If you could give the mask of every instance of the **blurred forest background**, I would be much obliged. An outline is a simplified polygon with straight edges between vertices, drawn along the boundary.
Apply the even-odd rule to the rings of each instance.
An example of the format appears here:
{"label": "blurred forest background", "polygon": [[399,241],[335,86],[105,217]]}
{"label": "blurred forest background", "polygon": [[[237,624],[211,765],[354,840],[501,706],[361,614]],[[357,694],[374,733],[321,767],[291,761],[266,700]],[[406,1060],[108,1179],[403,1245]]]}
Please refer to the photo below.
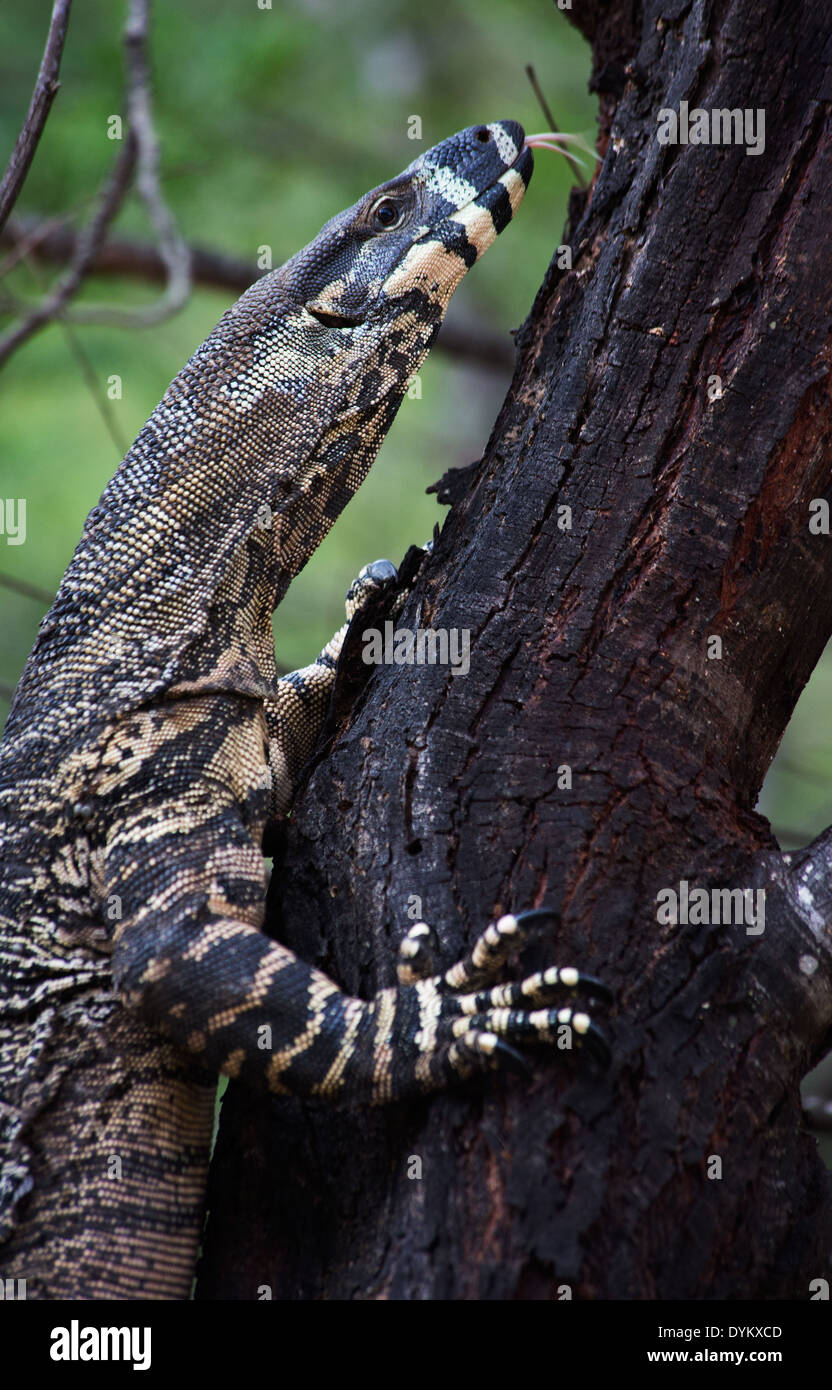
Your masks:
{"label": "blurred forest background", "polygon": [[[259,248],[268,245],[275,266],[314,237],[324,221],[409,163],[420,151],[463,126],[511,116],[535,132],[547,127],[524,68],[531,62],[559,127],[594,140],[596,101],[588,92],[589,48],[551,0],[424,0],[417,6],[396,0],[273,0],[273,8],[259,8],[258,0],[178,0],[154,6],[150,33],[155,127],[160,144],[163,193],[187,242],[255,264]],[[45,597],[20,591],[23,585],[53,596],[88,512],[171,379],[240,291],[196,286],[183,310],[147,329],[50,324],[22,346],[0,371],[0,498],[26,498],[26,543],[13,546],[0,534],[0,722],[46,606]],[[446,513],[424,489],[449,469],[479,458],[510,380],[510,369],[439,351],[439,345],[421,372],[422,398],[406,400],[366,484],[290,592],[275,622],[278,658],[284,667],[306,664],[342,622],[344,590],[363,563],[383,555],[398,563],[410,543],[425,541]],[[107,135],[109,117],[125,113],[122,31],[127,7],[112,0],[75,0],[61,67],[61,87],[12,219],[86,222],[117,148]],[[464,283],[453,304],[454,321],[476,341],[499,335],[510,349],[510,330],[522,324],[562,234],[573,173],[562,158],[538,151],[534,180],[517,221]],[[828,652],[804,693],[762,793],[760,808],[772,821],[784,849],[803,844],[832,820],[832,662]],[[0,7],[0,157],[4,166],[28,106],[49,23],[50,0],[8,1]],[[0,332],[43,293],[61,269],[37,262],[0,243]],[[91,275],[75,302],[132,306],[155,301],[161,288],[138,278]],[[111,234],[153,243],[153,231],[139,198],[131,191]],[[407,138],[412,115],[422,119],[422,140]],[[121,378],[122,398],[108,399],[108,380]]]}

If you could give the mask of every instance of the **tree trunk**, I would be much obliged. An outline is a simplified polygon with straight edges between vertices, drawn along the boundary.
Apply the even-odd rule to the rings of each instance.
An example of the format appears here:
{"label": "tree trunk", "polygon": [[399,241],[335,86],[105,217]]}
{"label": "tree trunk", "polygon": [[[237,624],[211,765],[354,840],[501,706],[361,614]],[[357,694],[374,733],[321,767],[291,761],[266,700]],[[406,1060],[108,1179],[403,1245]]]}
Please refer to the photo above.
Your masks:
{"label": "tree trunk", "polygon": [[[454,503],[434,552],[421,568],[397,626],[470,629],[470,673],[422,665],[377,666],[309,778],[287,833],[274,920],[284,941],[356,994],[394,982],[395,949],[416,907],[436,927],[449,964],[496,913],[547,904],[561,919],[528,953],[527,963],[579,964],[614,988],[616,1006],[605,1021],[615,1060],[605,1075],[575,1054],[535,1054],[532,1080],[496,1075],[451,1094],[368,1114],[261,1098],[230,1088],[216,1157],[200,1297],[295,1298],[531,1299],[573,1297],[619,1299],[809,1298],[811,1280],[830,1276],[832,1185],[801,1122],[799,1080],[828,1046],[832,1015],[832,833],[796,855],[782,855],[754,801],[798,696],[832,631],[832,542],[809,503],[832,494],[832,158],[828,21],[825,0],[580,4],[573,15],[593,44],[604,162],[589,198],[574,197],[571,271],[552,265],[521,335],[517,373],[479,470],[444,486]],[[660,109],[696,108],[764,113],[764,153],[739,144],[659,144]],[[765,890],[744,900],[757,921],[721,922],[710,889]],[[684,908],[683,884],[708,891],[711,922]],[[680,920],[664,920],[673,888]]]}

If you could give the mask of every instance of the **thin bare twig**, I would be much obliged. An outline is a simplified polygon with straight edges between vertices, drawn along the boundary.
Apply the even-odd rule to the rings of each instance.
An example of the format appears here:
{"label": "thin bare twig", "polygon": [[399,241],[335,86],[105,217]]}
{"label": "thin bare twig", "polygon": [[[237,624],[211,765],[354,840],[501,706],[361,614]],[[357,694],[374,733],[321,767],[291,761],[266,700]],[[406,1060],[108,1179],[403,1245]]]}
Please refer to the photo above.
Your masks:
{"label": "thin bare twig", "polygon": [[525,68],[526,73],[547,122],[550,130],[558,132],[559,128],[554,118],[538,81],[533,64],[527,64]]}
{"label": "thin bare twig", "polygon": [[0,366],[4,363],[19,346],[59,314],[67,302],[77,291],[89,266],[103,243],[108,228],[120,208],[132,175],[136,159],[136,142],[132,132],[128,132],[112,171],[101,192],[97,209],[91,222],[79,235],[74,256],[68,269],[45,299],[31,311],[25,319],[7,332],[0,340]]}
{"label": "thin bare twig", "polygon": [[[535,95],[540,105],[545,118],[548,123],[548,129],[555,133],[560,129],[554,119],[536,75],[533,64],[526,64],[525,70]],[[586,189],[587,183],[579,168],[573,164],[575,175],[581,187]]]}
{"label": "thin bare twig", "polygon": [[[0,339],[0,364],[48,321],[60,316],[63,321],[109,323],[132,327],[156,324],[180,309],[191,292],[190,253],[161,194],[159,175],[159,150],[152,119],[148,49],[149,0],[131,0],[124,34],[127,71],[127,131],[122,149],[99,198],[97,209],[90,224],[78,237],[68,271],[41,304],[32,309],[26,318]],[[143,309],[124,311],[104,306],[92,306],[72,313],[66,306],[78,289],[102,246],[109,226],[116,216],[133,173],[137,166],[137,187],[149,213],[159,241],[159,254],[166,271],[166,289],[157,302]]]}
{"label": "thin bare twig", "polygon": [[4,225],[19,195],[41,137],[52,103],[59,88],[58,73],[68,25],[71,0],[54,0],[50,24],[43,55],[28,111],[0,185],[0,228]]}
{"label": "thin bare twig", "polygon": [[[59,320],[69,347],[79,366],[86,385],[120,458],[126,453],[127,445],[120,432],[116,418],[109,401],[102,391],[100,382],[87,352],[74,329],[63,320]],[[6,267],[23,262],[39,289],[43,291],[42,277],[31,250],[38,237],[36,231],[27,236],[19,235],[16,219],[12,219],[0,234],[0,245],[6,240],[12,247],[10,254],[0,266],[0,278]],[[60,224],[57,218],[42,222],[45,234],[50,226],[54,227]],[[8,233],[15,228],[19,239],[9,241]],[[77,243],[73,240],[73,253]]]}
{"label": "thin bare twig", "polygon": [[101,384],[89,356],[73,326],[62,319],[61,324],[71,351],[77,361],[94,404],[116,449],[118,460],[126,455],[129,445],[119,428],[115,414],[107,397],[103,394]]}
{"label": "thin bare twig", "polygon": [[131,0],[125,32],[127,71],[127,119],[129,128],[136,140],[138,153],[136,187],[144,203],[157,236],[159,253],[166,272],[166,288],[156,303],[141,308],[128,310],[112,306],[85,306],[73,309],[66,317],[76,323],[109,324],[128,327],[144,327],[157,324],[177,312],[187,301],[191,288],[191,264],[190,251],[162,194],[159,163],[159,145],[153,122],[148,44],[149,0]]}
{"label": "thin bare twig", "polygon": [[[43,259],[39,252],[39,243],[45,241],[58,229],[64,225],[62,218],[52,217],[41,220],[30,219],[26,221],[13,218],[0,230],[0,246],[9,247],[8,255],[0,263],[0,280],[24,261],[31,263],[34,258]],[[70,251],[59,259],[64,263],[72,257]]]}
{"label": "thin bare twig", "polygon": [[48,607],[53,603],[54,595],[46,590],[27,581],[18,579],[4,572],[0,572],[0,585],[11,590],[24,597],[32,599]]}
{"label": "thin bare twig", "polygon": [[[73,256],[78,234],[66,218],[20,217],[12,219],[0,234],[0,247],[8,248],[9,253],[0,266],[0,277],[25,255],[27,259],[42,263],[64,264]],[[166,280],[166,266],[158,248],[152,243],[130,238],[112,237],[102,246],[89,270],[89,274],[125,276],[157,282]],[[253,262],[201,246],[189,246],[193,283],[212,288],[242,292],[264,273]]]}

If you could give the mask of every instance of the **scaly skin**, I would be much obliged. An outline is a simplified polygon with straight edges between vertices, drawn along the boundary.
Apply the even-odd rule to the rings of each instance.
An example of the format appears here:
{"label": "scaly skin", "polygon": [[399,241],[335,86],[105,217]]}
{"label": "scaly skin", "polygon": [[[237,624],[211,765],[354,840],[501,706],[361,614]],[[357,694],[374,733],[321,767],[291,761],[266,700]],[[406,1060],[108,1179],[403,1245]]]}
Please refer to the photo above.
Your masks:
{"label": "scaly skin", "polygon": [[470,959],[442,975],[418,979],[419,940],[410,941],[407,982],[368,1001],[353,999],[262,932],[266,882],[261,846],[266,821],[289,807],[293,780],[322,720],[343,630],[311,669],[278,681],[271,630],[271,612],[364,477],[462,277],[513,216],[531,175],[532,156],[516,123],[469,129],[443,142],[326,226],[307,248],[246,291],[173,381],[93,511],[18,685],[0,754],[0,1157],[0,1254],[3,1276],[26,1280],[29,1298],[184,1298],[189,1294],[200,1234],[217,1072],[267,1091],[374,1103],[447,1084],[529,1038],[550,1039],[563,1024],[592,1037],[587,1016],[547,1008],[559,987],[579,985],[577,972],[561,972],[489,991],[519,933],[515,918],[491,928]]}

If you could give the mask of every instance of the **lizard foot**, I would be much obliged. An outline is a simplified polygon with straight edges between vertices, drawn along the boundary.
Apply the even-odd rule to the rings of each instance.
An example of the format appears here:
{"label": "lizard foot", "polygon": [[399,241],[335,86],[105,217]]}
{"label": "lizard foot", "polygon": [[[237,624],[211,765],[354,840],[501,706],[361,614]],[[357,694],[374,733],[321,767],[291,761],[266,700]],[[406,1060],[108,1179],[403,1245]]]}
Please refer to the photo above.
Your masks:
{"label": "lizard foot", "polygon": [[553,1045],[562,1050],[577,1044],[604,1069],[610,1064],[611,1052],[604,1034],[585,1010],[557,1004],[565,991],[577,992],[606,1004],[612,996],[602,981],[573,967],[551,966],[514,983],[500,981],[509,957],[522,945],[527,927],[537,921],[556,918],[557,914],[549,909],[538,909],[515,915],[509,913],[487,927],[466,956],[443,973],[425,979],[437,938],[422,921],[411,927],[400,947],[398,973],[403,995],[414,999],[405,1012],[410,1014],[413,1041],[420,1054],[414,1068],[420,1083],[428,1089],[468,1075],[489,1065],[504,1064],[527,1075],[528,1066],[516,1048],[533,1044]]}
{"label": "lizard foot", "polygon": [[364,566],[347,591],[345,602],[346,616],[348,623],[357,611],[367,602],[372,593],[398,581],[398,570],[389,560],[379,559]]}
{"label": "lizard foot", "polygon": [[[533,923],[558,917],[551,909],[537,909],[514,915],[509,913],[490,925],[477,941],[469,954],[442,975],[444,990],[453,994],[460,1015],[452,1026],[455,1036],[482,1051],[484,1035],[491,1034],[504,1043],[572,1043],[563,1030],[568,1029],[603,1068],[608,1066],[612,1057],[606,1038],[586,1012],[568,1007],[550,1007],[564,990],[577,991],[604,1003],[611,1002],[611,992],[600,980],[573,967],[552,966],[515,983],[493,983],[503,971],[508,957],[522,945],[528,927]],[[472,1030],[479,1037],[476,1044],[470,1036]],[[496,1052],[493,1042],[484,1047]]]}
{"label": "lizard foot", "polygon": [[[345,605],[347,622],[351,621],[355,613],[367,602],[374,592],[384,588],[395,588],[399,581],[399,571],[388,559],[379,559],[363,567],[347,592]],[[390,616],[394,618],[402,611],[408,594],[407,584],[394,598],[390,607]],[[434,545],[433,540],[429,539],[424,546],[417,547],[426,555],[431,553]]]}

